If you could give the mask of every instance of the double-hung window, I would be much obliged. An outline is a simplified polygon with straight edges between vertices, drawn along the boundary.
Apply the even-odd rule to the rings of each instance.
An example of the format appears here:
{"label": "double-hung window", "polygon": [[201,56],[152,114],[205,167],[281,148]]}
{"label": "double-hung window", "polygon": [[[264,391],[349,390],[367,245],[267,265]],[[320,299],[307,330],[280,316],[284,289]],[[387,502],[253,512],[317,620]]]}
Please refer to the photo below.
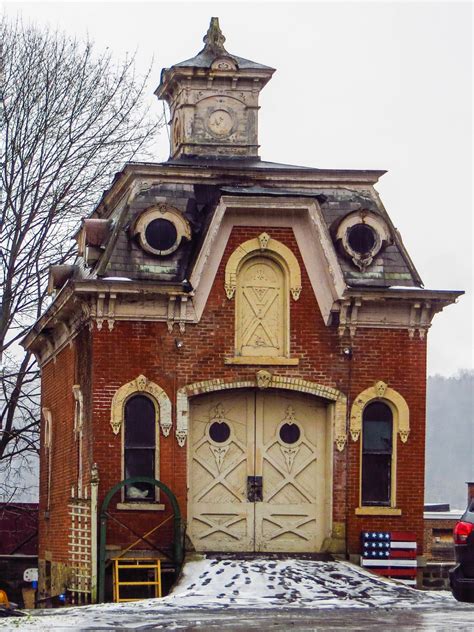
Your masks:
{"label": "double-hung window", "polygon": [[392,493],[393,429],[393,417],[391,409],[387,404],[377,401],[367,405],[363,412],[362,425],[362,477],[361,496],[362,506],[391,506]]}
{"label": "double-hung window", "polygon": [[[155,404],[150,398],[144,395],[139,394],[131,397],[125,402],[124,455],[124,475],[126,479],[139,476],[153,478],[157,478],[157,429]],[[125,486],[125,501],[136,501],[149,502],[155,500],[155,486],[145,482],[137,482],[132,485]]]}

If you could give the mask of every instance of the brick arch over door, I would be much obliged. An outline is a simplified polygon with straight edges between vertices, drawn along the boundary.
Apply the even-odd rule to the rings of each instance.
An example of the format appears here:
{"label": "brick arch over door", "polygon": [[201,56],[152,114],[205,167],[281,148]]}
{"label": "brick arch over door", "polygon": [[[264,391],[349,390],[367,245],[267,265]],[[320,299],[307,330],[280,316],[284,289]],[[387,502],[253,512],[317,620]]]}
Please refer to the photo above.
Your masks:
{"label": "brick arch over door", "polygon": [[346,423],[347,397],[337,389],[298,378],[274,375],[265,369],[256,372],[255,378],[247,380],[227,382],[220,378],[193,383],[180,388],[177,393],[176,410],[177,423],[176,428],[176,437],[180,446],[184,447],[188,433],[189,406],[189,398],[201,394],[232,389],[248,388],[269,389],[279,389],[295,391],[310,394],[326,400],[333,405],[333,433],[335,445],[339,451],[343,450],[347,442]]}

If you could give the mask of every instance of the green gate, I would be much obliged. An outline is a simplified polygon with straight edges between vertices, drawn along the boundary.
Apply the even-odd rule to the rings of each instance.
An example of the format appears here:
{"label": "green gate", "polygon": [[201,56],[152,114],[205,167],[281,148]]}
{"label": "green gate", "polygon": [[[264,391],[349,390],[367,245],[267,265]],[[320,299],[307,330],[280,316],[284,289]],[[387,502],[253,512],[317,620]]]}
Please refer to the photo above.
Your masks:
{"label": "green gate", "polygon": [[[173,511],[173,561],[177,569],[181,565],[183,557],[183,549],[181,524],[182,524],[179,506],[176,498],[173,492],[162,482],[150,477],[144,477],[136,476],[122,481],[111,488],[106,495],[101,507],[100,518],[99,572],[98,585],[99,604],[104,602],[105,586],[106,544],[107,521],[109,516],[107,510],[113,496],[124,487],[136,483],[146,483],[151,484],[161,489],[167,496],[171,504]],[[150,534],[146,534],[138,537],[146,542],[145,537]],[[119,524],[131,530],[128,526]]]}

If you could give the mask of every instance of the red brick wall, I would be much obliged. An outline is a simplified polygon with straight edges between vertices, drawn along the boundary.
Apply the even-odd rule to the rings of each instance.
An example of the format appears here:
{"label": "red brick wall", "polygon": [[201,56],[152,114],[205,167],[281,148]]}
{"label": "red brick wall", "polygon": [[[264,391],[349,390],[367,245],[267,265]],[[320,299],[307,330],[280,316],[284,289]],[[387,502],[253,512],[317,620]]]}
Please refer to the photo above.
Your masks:
{"label": "red brick wall", "polygon": [[[418,338],[410,339],[407,330],[359,329],[353,341],[353,359],[348,361],[340,351],[349,341],[339,337],[336,327],[325,327],[291,228],[272,228],[271,235],[291,248],[299,260],[302,273],[302,291],[298,302],[290,298],[291,321],[290,354],[300,358],[300,366],[270,368],[277,374],[299,377],[336,388],[350,395],[350,400],[381,378],[404,396],[410,409],[412,430],[407,444],[398,443],[397,505],[402,509],[402,516],[390,518],[354,516],[354,508],[358,506],[360,442],[353,443],[350,439],[346,451],[334,453],[334,520],[345,521],[347,500],[349,507],[347,514],[349,548],[352,553],[358,550],[359,534],[362,529],[408,529],[417,531],[419,543],[423,541],[424,417],[425,407],[426,343]],[[116,322],[112,332],[105,325],[99,332],[95,326],[92,333],[91,361],[93,366],[92,401],[93,438],[89,452],[90,461],[98,462],[100,478],[100,502],[109,488],[121,480],[121,435],[113,435],[110,425],[110,408],[113,395],[119,387],[142,374],[162,387],[175,405],[177,389],[186,384],[213,378],[223,378],[227,381],[253,379],[260,366],[224,365],[224,358],[234,356],[234,300],[227,299],[224,289],[224,273],[226,260],[241,242],[257,236],[266,229],[262,227],[237,227],[233,229],[200,323],[186,326],[186,333],[169,332],[165,323]],[[167,439],[161,435],[161,478],[177,495],[183,514],[186,510],[186,465],[187,449],[178,447],[173,431]],[[122,511],[115,515],[141,533],[157,524],[156,514],[127,515]],[[134,538],[112,522],[109,526],[109,541],[122,545]],[[55,389],[54,379],[48,379],[51,367],[44,374],[45,393]],[[184,346],[178,350],[174,343],[176,336],[183,340]],[[61,380],[71,379],[70,372],[64,371]],[[73,459],[63,465],[71,470]]]}
{"label": "red brick wall", "polygon": [[48,466],[48,456],[44,448],[44,422],[41,426],[40,485],[39,508],[39,558],[44,559],[45,551],[50,551],[55,561],[68,561],[68,532],[70,524],[68,503],[70,504],[71,488],[77,481],[77,446],[73,435],[74,405],[72,386],[75,382],[75,347],[66,346],[54,361],[50,361],[42,370],[42,407],[50,408],[52,416],[51,478],[49,518],[47,504]]}

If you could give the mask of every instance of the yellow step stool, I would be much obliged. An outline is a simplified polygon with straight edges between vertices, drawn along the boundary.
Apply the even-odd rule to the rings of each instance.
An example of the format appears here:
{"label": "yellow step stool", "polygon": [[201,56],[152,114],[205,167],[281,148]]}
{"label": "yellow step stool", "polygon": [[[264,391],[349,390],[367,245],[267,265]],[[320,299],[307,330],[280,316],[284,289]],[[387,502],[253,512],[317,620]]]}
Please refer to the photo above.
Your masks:
{"label": "yellow step stool", "polygon": [[[136,586],[154,586],[155,590],[155,597],[158,598],[162,596],[161,567],[161,560],[153,558],[114,558],[113,585],[114,602],[118,602],[137,601],[146,597],[121,597],[121,589],[125,587]],[[154,580],[136,581],[122,580],[120,572],[126,570],[128,575],[134,574],[139,577],[144,575],[144,571],[154,570]]]}

